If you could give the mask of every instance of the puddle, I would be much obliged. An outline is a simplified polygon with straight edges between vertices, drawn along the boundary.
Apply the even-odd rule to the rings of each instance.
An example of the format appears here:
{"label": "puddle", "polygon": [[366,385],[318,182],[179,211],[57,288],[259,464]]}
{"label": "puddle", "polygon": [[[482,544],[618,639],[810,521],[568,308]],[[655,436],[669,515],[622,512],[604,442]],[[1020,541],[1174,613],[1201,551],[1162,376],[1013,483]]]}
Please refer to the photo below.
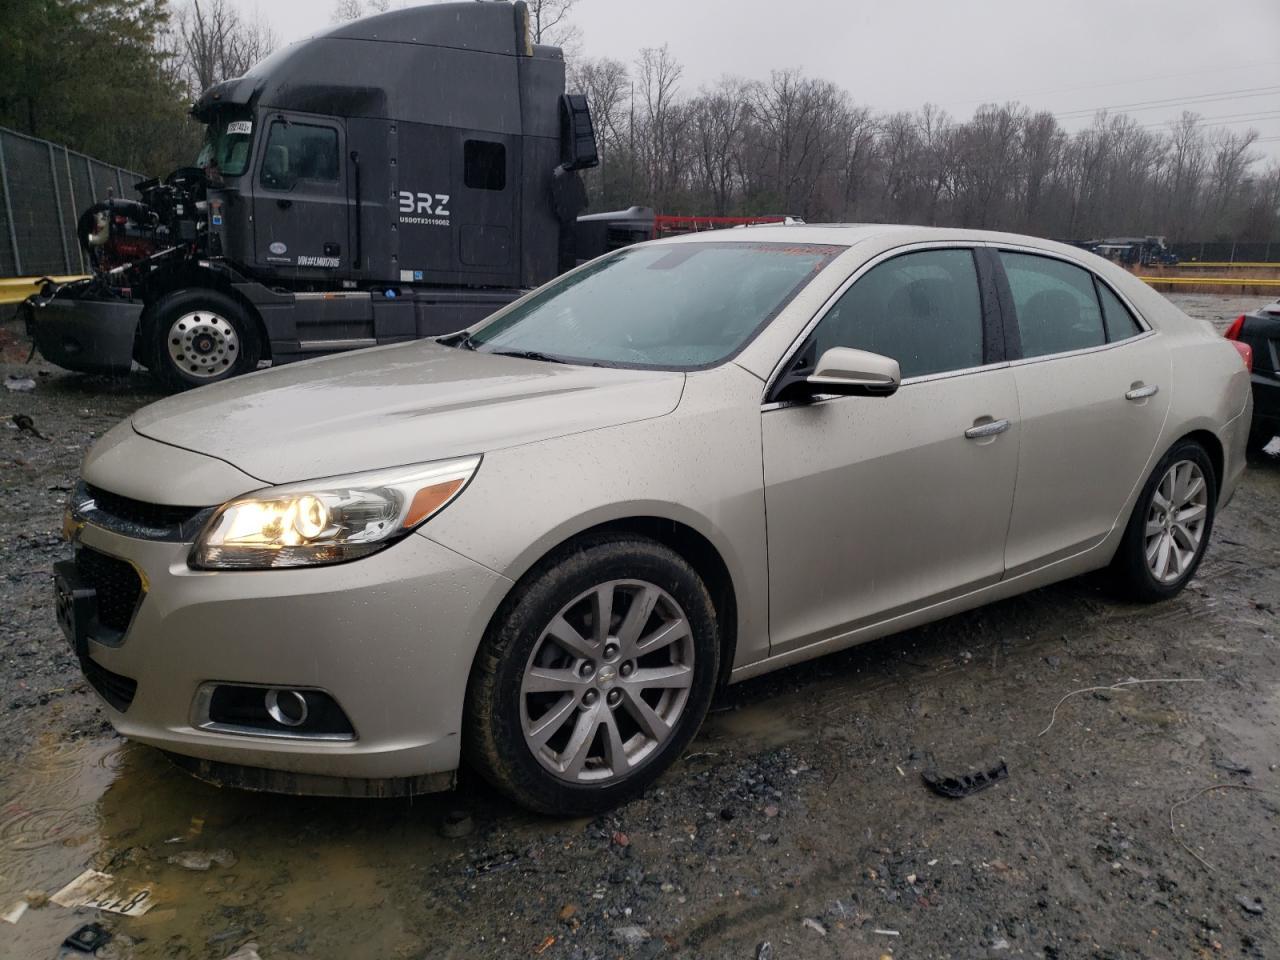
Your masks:
{"label": "puddle", "polygon": [[1271,787],[1280,787],[1275,778],[1275,771],[1280,765],[1280,685],[1269,685],[1261,696],[1248,698],[1241,709],[1226,711],[1216,718],[1217,724],[1227,735],[1227,754],[1220,758],[1249,767],[1258,777],[1260,782],[1266,781]]}
{"label": "puddle", "polygon": [[[419,893],[406,891],[423,866],[455,856],[462,848],[436,835],[442,799],[401,803],[299,799],[220,790],[181,774],[156,751],[114,739],[39,744],[17,769],[0,769],[0,913],[32,889],[51,895],[86,869],[101,870],[130,885],[151,886],[156,905],[142,917],[97,916],[112,929],[136,940],[133,957],[220,957],[251,938],[279,955],[404,957],[421,951],[422,939],[415,929],[428,916]],[[27,911],[16,925],[0,923],[0,954],[9,959],[51,957],[66,934],[96,916],[50,904]],[[236,862],[196,872],[167,862],[183,851],[212,851],[232,849]]]}

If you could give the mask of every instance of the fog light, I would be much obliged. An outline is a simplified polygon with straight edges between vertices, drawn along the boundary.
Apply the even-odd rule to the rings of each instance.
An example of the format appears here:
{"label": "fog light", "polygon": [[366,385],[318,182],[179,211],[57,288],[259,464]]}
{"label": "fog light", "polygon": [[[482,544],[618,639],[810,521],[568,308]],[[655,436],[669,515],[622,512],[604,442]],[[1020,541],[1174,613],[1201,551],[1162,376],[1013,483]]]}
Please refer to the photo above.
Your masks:
{"label": "fog light", "polygon": [[193,706],[193,725],[206,730],[241,735],[350,741],[357,739],[353,726],[332,695],[320,689],[301,687],[276,687],[233,684],[205,683],[198,690]]}
{"label": "fog light", "polygon": [[306,699],[303,694],[295,690],[282,690],[273,688],[266,692],[264,702],[268,715],[279,724],[292,728],[302,726],[308,720],[308,707]]}

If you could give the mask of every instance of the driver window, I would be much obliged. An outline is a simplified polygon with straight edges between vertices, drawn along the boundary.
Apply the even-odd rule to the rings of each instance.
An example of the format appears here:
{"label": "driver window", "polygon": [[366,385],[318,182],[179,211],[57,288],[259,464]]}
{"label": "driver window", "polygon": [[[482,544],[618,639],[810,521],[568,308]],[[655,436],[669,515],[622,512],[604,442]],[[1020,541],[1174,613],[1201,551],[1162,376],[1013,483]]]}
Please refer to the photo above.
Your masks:
{"label": "driver window", "polygon": [[261,184],[265,187],[276,189],[290,189],[299,179],[334,183],[339,179],[338,140],[337,131],[331,127],[275,120],[271,124],[262,165]]}
{"label": "driver window", "polygon": [[976,268],[971,250],[965,249],[910,252],[877,265],[855,282],[825,315],[814,332],[815,358],[831,347],[850,347],[897,359],[904,379],[983,365],[983,317]]}

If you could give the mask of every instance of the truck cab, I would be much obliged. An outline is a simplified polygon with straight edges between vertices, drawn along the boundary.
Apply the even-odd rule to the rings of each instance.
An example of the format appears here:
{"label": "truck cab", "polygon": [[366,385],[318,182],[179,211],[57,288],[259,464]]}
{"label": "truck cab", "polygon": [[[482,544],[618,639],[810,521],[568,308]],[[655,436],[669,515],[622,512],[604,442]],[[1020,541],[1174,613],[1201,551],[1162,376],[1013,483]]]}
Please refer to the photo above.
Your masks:
{"label": "truck cab", "polygon": [[[140,185],[144,202],[125,209],[118,200],[97,205],[85,228],[96,269],[91,280],[46,290],[28,303],[28,319],[42,354],[68,368],[121,373],[136,359],[174,387],[199,385],[252,369],[262,360],[280,363],[318,354],[451,332],[470,325],[573,264],[566,242],[587,199],[576,171],[596,164],[594,136],[584,98],[565,95],[565,64],[560,49],[532,43],[524,2],[460,2],[398,10],[343,24],[279,50],[245,74],[205,90],[191,111],[206,131],[196,166]],[[129,256],[111,256],[113,237],[130,236]]]}

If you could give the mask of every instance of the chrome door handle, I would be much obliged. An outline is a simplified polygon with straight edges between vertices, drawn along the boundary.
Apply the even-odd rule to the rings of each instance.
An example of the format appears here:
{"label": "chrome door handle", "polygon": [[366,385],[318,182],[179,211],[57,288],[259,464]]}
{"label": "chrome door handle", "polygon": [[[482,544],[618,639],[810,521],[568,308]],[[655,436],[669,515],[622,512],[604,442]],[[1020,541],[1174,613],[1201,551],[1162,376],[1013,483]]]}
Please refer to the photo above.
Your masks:
{"label": "chrome door handle", "polygon": [[1156,395],[1159,391],[1158,385],[1153,384],[1135,387],[1126,392],[1125,397],[1127,400],[1136,401],[1148,398]]}
{"label": "chrome door handle", "polygon": [[1008,430],[1012,423],[1007,419],[999,419],[976,425],[965,430],[965,437],[969,439],[982,439],[996,436]]}

